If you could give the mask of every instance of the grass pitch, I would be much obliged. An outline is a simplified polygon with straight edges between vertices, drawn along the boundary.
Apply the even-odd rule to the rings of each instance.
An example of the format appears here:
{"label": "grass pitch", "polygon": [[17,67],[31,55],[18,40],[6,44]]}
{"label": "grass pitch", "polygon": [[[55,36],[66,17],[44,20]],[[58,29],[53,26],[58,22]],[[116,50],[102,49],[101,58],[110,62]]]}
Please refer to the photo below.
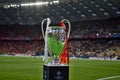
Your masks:
{"label": "grass pitch", "polygon": [[[42,58],[38,58],[24,57],[12,57],[4,56],[0,56],[0,80],[43,80],[43,64],[44,64],[42,60]],[[113,61],[97,60],[87,60],[73,59],[75,60],[71,60],[70,67],[70,71],[69,76],[70,80],[96,80],[102,78],[110,77],[115,76],[120,76],[120,61]],[[120,77],[115,77],[117,78],[103,79],[101,80],[120,80]]]}

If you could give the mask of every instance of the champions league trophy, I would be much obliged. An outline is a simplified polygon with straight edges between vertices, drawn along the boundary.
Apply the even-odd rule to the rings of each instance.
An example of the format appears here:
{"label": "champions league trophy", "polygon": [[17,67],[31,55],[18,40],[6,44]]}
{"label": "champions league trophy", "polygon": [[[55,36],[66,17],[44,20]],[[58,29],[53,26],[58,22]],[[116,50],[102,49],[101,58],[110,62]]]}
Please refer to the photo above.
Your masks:
{"label": "champions league trophy", "polygon": [[[45,43],[44,53],[43,60],[48,64],[44,64],[44,71],[43,80],[69,80],[69,61],[68,46],[68,41],[70,33],[71,27],[69,20],[65,19],[64,19],[60,22],[60,26],[49,26],[51,22],[50,18],[46,18],[45,20],[44,18],[41,24],[41,28],[43,36]],[[48,52],[53,59],[49,62],[48,61]],[[45,31],[43,26],[45,25],[43,25],[46,20],[47,23],[45,29],[46,27]],[[64,23],[64,22],[68,24],[68,26],[67,28],[65,24]]]}

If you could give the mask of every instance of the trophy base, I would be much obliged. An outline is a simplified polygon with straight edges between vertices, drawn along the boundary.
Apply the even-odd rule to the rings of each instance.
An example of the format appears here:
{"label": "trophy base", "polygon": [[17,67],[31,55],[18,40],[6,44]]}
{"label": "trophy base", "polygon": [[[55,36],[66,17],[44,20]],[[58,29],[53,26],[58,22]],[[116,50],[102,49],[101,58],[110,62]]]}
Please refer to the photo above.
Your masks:
{"label": "trophy base", "polygon": [[44,76],[43,74],[43,80],[69,80],[69,65],[43,65],[44,70],[43,72]]}

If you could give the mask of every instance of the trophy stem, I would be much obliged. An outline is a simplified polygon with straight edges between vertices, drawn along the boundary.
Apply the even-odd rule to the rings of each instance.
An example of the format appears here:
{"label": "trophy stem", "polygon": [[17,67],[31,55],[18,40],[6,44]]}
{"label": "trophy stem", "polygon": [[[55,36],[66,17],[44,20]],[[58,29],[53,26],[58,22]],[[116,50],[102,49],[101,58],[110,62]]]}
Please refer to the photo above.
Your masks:
{"label": "trophy stem", "polygon": [[59,62],[59,57],[57,56],[55,56],[54,60],[55,64],[58,64]]}
{"label": "trophy stem", "polygon": [[48,64],[53,65],[59,65],[59,56],[54,55],[53,60]]}

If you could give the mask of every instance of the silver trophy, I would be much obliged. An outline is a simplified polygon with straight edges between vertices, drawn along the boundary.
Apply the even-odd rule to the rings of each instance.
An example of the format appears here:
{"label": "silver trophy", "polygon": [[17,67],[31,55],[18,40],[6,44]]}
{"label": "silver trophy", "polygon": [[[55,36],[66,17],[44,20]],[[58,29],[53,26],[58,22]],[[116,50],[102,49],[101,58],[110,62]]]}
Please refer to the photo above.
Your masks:
{"label": "silver trophy", "polygon": [[[66,50],[67,45],[70,33],[71,26],[69,20],[65,19],[64,18],[61,22],[61,25],[59,26],[50,26],[51,21],[50,18],[46,18],[45,20],[44,18],[41,24],[41,28],[43,37],[45,42],[44,55],[43,60],[46,62],[48,62],[48,64],[55,65],[60,65],[61,63],[62,57],[66,57],[65,58],[67,57],[66,53],[65,49]],[[48,61],[48,52],[53,58],[54,59],[49,62]],[[68,23],[68,27],[69,26],[67,29],[66,27],[64,23],[64,22]],[[42,27],[44,26],[44,22],[47,21],[47,23],[46,27]],[[45,30],[43,29],[46,28]],[[62,56],[63,55],[65,56]]]}

